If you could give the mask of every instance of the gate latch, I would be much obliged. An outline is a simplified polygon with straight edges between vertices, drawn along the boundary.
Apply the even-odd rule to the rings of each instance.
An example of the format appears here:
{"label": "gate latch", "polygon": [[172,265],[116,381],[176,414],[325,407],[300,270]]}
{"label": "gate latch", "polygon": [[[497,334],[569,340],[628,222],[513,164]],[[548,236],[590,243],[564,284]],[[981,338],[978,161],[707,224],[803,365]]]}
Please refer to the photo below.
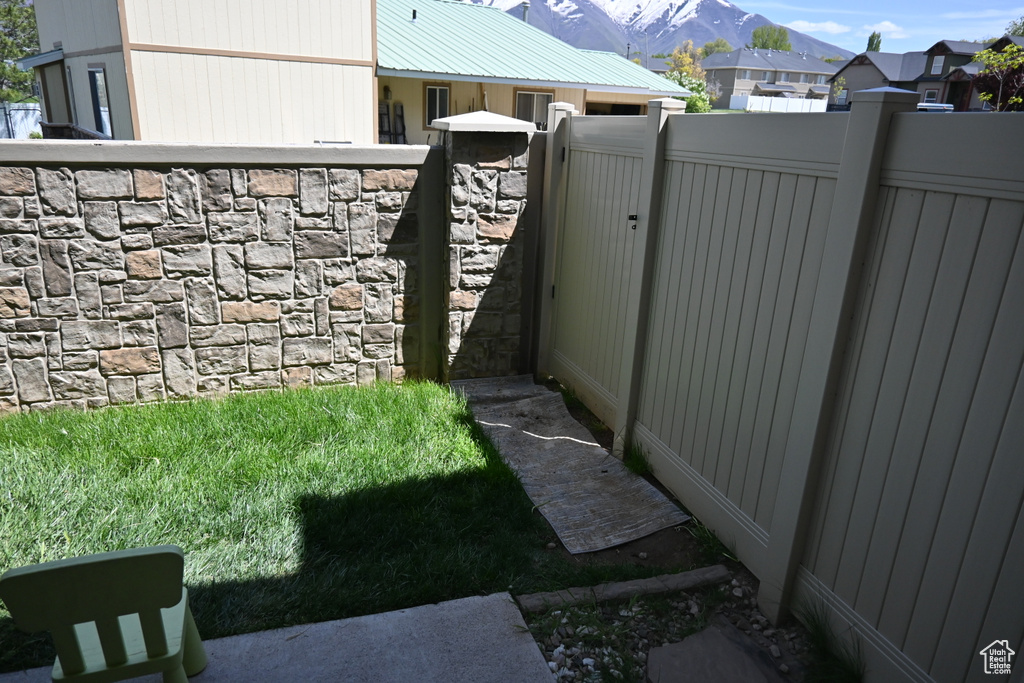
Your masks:
{"label": "gate latch", "polygon": [[638,214],[628,214],[628,220],[632,223],[630,227],[632,230],[636,230],[637,226]]}

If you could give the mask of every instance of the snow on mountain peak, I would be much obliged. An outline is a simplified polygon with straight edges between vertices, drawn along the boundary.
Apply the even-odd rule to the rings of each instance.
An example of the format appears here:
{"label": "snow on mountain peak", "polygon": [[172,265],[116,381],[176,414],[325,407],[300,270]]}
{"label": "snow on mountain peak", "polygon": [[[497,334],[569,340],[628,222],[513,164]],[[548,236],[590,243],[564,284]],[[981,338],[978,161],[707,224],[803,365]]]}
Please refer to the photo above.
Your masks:
{"label": "snow on mountain peak", "polygon": [[632,0],[591,0],[593,4],[601,9],[620,27],[636,31],[642,31],[653,24],[663,21],[669,26],[675,26],[696,15],[697,10],[702,0]]}

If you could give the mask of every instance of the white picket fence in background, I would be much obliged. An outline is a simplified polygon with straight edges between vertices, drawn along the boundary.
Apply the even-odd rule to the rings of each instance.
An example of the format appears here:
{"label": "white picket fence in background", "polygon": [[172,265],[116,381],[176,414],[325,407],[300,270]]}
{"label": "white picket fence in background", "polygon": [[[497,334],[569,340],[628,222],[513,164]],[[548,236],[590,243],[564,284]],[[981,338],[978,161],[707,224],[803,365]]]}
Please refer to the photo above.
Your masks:
{"label": "white picket fence in background", "polygon": [[795,113],[826,112],[827,99],[812,99],[777,97],[755,96],[742,96],[732,95],[730,99],[729,109],[761,112]]}
{"label": "white picket fence in background", "polygon": [[0,103],[0,138],[7,139],[27,139],[32,132],[41,132],[41,107],[39,103]]}

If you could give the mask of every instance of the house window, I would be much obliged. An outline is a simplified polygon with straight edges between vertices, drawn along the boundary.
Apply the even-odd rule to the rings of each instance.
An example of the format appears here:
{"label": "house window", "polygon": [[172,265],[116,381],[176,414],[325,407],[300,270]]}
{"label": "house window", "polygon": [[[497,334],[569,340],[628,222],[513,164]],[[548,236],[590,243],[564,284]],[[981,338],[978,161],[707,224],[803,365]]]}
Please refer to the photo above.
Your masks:
{"label": "house window", "polygon": [[430,125],[434,119],[447,117],[449,113],[449,87],[446,85],[425,85],[425,99],[426,105],[424,110],[425,118],[425,127]]}
{"label": "house window", "polygon": [[818,75],[816,79],[816,84],[817,84],[821,85],[826,83],[826,76],[824,75]]}
{"label": "house window", "polygon": [[842,89],[837,97],[836,102],[839,105],[844,105],[847,103],[848,93],[849,91],[846,89]]}
{"label": "house window", "polygon": [[750,80],[750,71],[748,70],[741,70],[739,78],[742,80]]}
{"label": "house window", "polygon": [[938,89],[927,89],[924,94],[924,103],[934,103],[937,101]]}
{"label": "house window", "polygon": [[761,79],[759,80],[766,82],[770,81],[770,72],[768,71],[762,71],[761,74]]}
{"label": "house window", "polygon": [[788,83],[790,80],[790,74],[787,72],[780,72],[778,82],[783,83]]}
{"label": "house window", "polygon": [[942,73],[944,62],[944,56],[934,56],[931,71],[931,75],[939,75]]}
{"label": "house window", "polygon": [[89,67],[88,72],[89,83],[93,113],[95,124],[94,130],[112,137],[112,130],[108,94],[105,76],[105,67]]}
{"label": "house window", "polygon": [[809,75],[807,74],[800,74],[800,81],[798,81],[802,84],[807,84],[809,81]]}
{"label": "house window", "polygon": [[539,130],[546,130],[548,106],[553,101],[553,93],[524,91],[516,91],[516,118],[535,123]]}

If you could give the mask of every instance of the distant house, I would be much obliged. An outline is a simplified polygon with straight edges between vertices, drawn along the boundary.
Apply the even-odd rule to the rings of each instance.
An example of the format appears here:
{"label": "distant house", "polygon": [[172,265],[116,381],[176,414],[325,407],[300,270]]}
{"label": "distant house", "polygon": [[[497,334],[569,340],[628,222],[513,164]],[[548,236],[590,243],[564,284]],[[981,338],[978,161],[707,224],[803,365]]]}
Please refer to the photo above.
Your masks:
{"label": "distant house", "polygon": [[955,111],[972,111],[984,109],[984,105],[973,88],[972,81],[982,67],[972,59],[976,53],[990,47],[998,51],[1010,43],[1024,46],[1024,38],[1016,36],[1005,36],[992,43],[982,43],[942,40],[923,52],[893,53],[867,52],[859,54],[837,72],[832,80],[845,79],[844,91],[835,99],[838,104],[845,103],[845,93],[866,89],[888,86],[920,92],[922,103],[952,104]]}
{"label": "distant house", "polygon": [[715,53],[703,59],[701,65],[707,73],[707,80],[718,84],[720,95],[714,106],[718,108],[729,108],[731,96],[759,96],[816,99],[827,99],[830,87],[828,81],[837,72],[835,66],[818,58],[802,53],[772,50],[742,48],[726,53]]}
{"label": "distant house", "polygon": [[[981,109],[981,103],[972,91],[969,77],[977,73],[976,62],[973,68],[963,69],[972,66],[972,59],[977,52],[987,47],[988,43],[980,43],[944,40],[937,43],[926,51],[927,61],[923,73],[918,77],[916,90],[922,94],[922,103],[938,103],[953,104],[956,111],[965,111],[972,108]],[[949,77],[956,72],[955,80]]]}
{"label": "distant house", "polygon": [[42,54],[21,62],[35,69],[42,95],[45,122],[73,124],[117,138],[156,141],[288,143],[319,140],[370,143],[376,141],[374,0],[305,0],[299,4],[270,0],[34,0]]}
{"label": "distant house", "polygon": [[[665,96],[687,96],[689,91],[613,53],[579,50],[498,9],[469,3],[434,0],[378,0],[378,100],[390,106],[381,116],[389,115],[395,132],[404,131],[405,142],[423,143],[437,139],[437,132],[430,127],[432,119],[482,110],[514,117],[544,125],[549,102],[562,101],[573,103],[578,111],[589,114],[644,114],[648,100]],[[404,126],[394,120],[400,104]]]}
{"label": "distant house", "polygon": [[851,59],[834,74],[830,81],[835,82],[842,78],[843,87],[833,94],[832,99],[836,104],[843,105],[848,103],[850,93],[863,90],[885,86],[916,91],[916,80],[923,72],[929,56],[924,52],[893,53],[877,52],[864,52]]}

